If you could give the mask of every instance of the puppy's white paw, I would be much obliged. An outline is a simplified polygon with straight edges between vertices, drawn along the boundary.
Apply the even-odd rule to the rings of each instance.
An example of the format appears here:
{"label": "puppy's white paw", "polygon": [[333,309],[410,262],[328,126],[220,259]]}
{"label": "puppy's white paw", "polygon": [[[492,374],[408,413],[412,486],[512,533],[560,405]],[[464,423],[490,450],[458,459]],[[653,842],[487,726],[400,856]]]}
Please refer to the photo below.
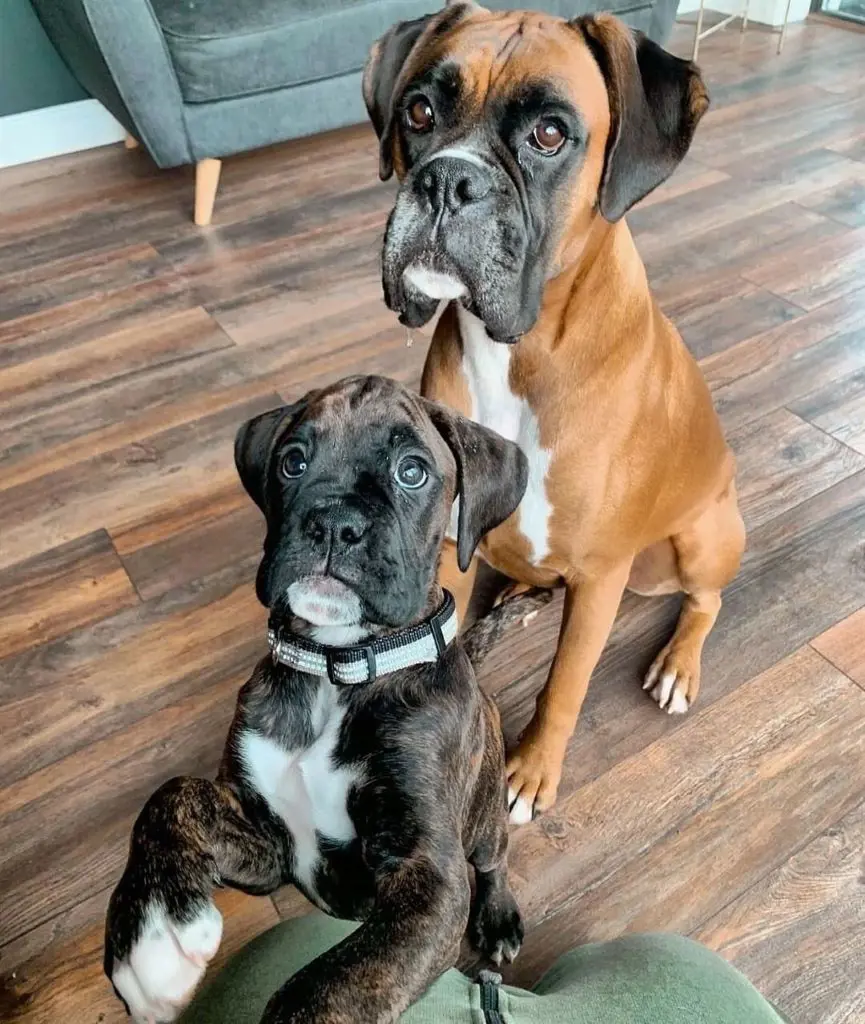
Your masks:
{"label": "puppy's white paw", "polygon": [[112,977],[112,982],[128,1005],[133,1019],[141,1024],[161,1024],[175,1020],[191,999],[205,972],[207,965],[218,950],[222,933],[222,917],[215,905],[210,901],[190,922],[178,922],[171,919],[160,904],[151,904],[139,937],[126,960],[117,962]]}

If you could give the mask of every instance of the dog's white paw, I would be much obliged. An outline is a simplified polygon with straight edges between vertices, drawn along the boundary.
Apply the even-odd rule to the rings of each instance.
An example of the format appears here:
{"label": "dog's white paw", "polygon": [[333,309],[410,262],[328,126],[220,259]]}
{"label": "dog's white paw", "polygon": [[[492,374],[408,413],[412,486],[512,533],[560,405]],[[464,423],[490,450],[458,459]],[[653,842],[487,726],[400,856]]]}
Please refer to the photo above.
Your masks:
{"label": "dog's white paw", "polygon": [[652,666],[646,676],[643,687],[663,710],[670,714],[684,714],[689,710],[691,702],[689,695],[692,691],[693,681],[689,674],[663,660],[658,659]]}
{"label": "dog's white paw", "polygon": [[508,794],[509,814],[509,822],[513,825],[521,825],[529,823],[533,820],[533,806],[528,800],[514,792],[513,788],[509,788]]}
{"label": "dog's white paw", "polygon": [[191,921],[183,923],[172,920],[161,905],[153,904],[149,907],[142,930],[127,959],[117,962],[111,981],[128,1005],[132,1018],[141,1024],[161,1024],[175,1020],[190,1000],[203,977],[209,962],[218,950],[222,933],[222,917],[215,905],[210,901]]}

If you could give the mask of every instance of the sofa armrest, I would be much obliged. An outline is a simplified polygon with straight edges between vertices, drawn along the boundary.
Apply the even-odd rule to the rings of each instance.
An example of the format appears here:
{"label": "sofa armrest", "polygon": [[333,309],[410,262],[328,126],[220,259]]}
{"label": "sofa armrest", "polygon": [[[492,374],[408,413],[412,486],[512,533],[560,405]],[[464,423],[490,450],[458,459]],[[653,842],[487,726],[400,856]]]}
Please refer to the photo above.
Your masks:
{"label": "sofa armrest", "polygon": [[82,86],[105,105],[145,146],[161,168],[192,162],[193,158],[185,123],[182,96],[161,29],[148,0],[31,0],[49,37]]}

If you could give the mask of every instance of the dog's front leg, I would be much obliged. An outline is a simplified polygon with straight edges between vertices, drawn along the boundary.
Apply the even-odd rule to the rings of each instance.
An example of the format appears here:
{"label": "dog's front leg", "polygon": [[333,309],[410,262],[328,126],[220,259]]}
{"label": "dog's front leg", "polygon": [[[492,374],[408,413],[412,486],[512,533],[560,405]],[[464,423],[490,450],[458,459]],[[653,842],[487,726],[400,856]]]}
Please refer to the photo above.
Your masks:
{"label": "dog's front leg", "polygon": [[104,967],[114,987],[135,1021],[172,1021],[190,999],[221,941],[222,919],[211,898],[213,887],[225,884],[261,893],[275,890],[282,882],[281,852],[277,844],[253,827],[243,814],[239,800],[228,784],[193,778],[176,778],[164,784],[148,801],[134,825],[126,869],[109,902],[106,924]]}
{"label": "dog's front leg", "polygon": [[270,999],[261,1024],[391,1024],[443,972],[455,963],[469,914],[469,889],[464,854],[456,843],[445,859],[419,854],[383,867],[377,874],[377,897],[372,913],[357,931],[299,972]]}
{"label": "dog's front leg", "polygon": [[574,731],[591,676],[611,630],[629,575],[631,562],[627,561],[596,575],[567,584],[562,625],[557,651],[546,685],[539,698],[534,716],[507,765],[512,824],[529,822],[535,814],[552,806],[555,800],[567,744]]}

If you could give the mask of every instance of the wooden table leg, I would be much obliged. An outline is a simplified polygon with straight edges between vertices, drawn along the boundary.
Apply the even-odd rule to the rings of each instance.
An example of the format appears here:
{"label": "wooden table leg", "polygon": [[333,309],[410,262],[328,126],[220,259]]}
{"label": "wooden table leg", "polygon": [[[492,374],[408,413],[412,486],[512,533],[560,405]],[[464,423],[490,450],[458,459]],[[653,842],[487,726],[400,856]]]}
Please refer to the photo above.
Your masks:
{"label": "wooden table leg", "polygon": [[199,161],[196,166],[196,173],[194,221],[197,226],[206,226],[210,224],[221,170],[221,160],[213,158],[206,158]]}

